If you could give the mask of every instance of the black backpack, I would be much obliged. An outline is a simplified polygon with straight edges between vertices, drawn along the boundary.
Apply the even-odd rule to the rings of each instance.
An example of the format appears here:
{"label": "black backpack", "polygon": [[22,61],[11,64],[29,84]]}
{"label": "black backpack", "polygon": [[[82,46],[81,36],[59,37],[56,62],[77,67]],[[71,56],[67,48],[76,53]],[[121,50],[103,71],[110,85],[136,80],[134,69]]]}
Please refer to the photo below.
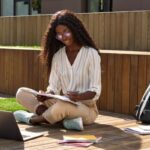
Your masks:
{"label": "black backpack", "polygon": [[135,115],[136,120],[141,122],[143,123],[150,124],[150,85],[149,85],[144,94],[139,105],[136,106],[136,110]]}

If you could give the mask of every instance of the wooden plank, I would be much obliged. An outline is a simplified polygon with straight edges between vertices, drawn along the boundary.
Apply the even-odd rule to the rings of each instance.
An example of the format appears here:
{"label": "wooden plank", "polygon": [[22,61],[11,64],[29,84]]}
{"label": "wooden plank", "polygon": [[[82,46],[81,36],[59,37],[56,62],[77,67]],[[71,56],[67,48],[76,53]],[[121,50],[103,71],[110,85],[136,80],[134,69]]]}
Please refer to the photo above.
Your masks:
{"label": "wooden plank", "polygon": [[36,44],[39,45],[41,44],[42,35],[41,32],[41,16],[39,15],[36,17],[37,21],[36,19],[37,25],[37,37]]}
{"label": "wooden plank", "polygon": [[105,26],[104,31],[104,49],[110,49],[110,42],[111,44],[110,37],[110,14],[109,13],[105,13],[104,16],[104,22]]}
{"label": "wooden plank", "polygon": [[147,82],[146,87],[150,84],[150,60],[148,56],[146,59],[147,63],[146,67],[147,66],[146,68],[148,69],[145,71],[147,71],[146,74],[146,84]]}
{"label": "wooden plank", "polygon": [[21,44],[22,35],[21,37],[22,33],[21,21],[21,17],[17,17],[17,34],[16,32],[17,38],[17,45],[21,45]]}
{"label": "wooden plank", "polygon": [[115,101],[114,102],[114,112],[121,113],[122,111],[122,107],[121,109],[122,103],[122,56],[120,55],[115,55],[115,66],[114,70],[115,72],[115,76],[114,78],[115,82],[114,97]]}
{"label": "wooden plank", "polygon": [[147,86],[146,87],[147,83],[146,76],[146,70],[147,70],[146,66],[147,68],[146,64],[147,66],[146,56],[142,56],[138,58],[139,63],[138,66],[138,98],[137,102],[139,103],[140,102],[145,90]]}
{"label": "wooden plank", "polygon": [[[33,79],[32,83],[33,81],[33,86],[35,90],[40,90],[38,89],[39,87],[39,82],[37,82],[39,77],[39,68],[38,64],[39,66],[38,59],[38,53],[35,51],[33,51],[33,64],[31,65],[35,66],[33,68],[33,73],[32,77],[33,75]],[[41,71],[41,73],[42,73],[42,72]]]}
{"label": "wooden plank", "polygon": [[134,50],[135,48],[135,12],[129,12],[129,49],[132,50],[130,49]]}
{"label": "wooden plank", "polygon": [[34,62],[33,57],[33,51],[28,51],[28,71],[29,69],[28,74],[28,87],[30,88],[34,88],[33,83],[34,76],[33,75],[33,70],[34,66],[33,65]]}
{"label": "wooden plank", "polygon": [[133,115],[135,108],[136,104],[137,106],[138,94],[138,56],[131,56],[131,64],[130,79],[130,104],[129,113],[132,113]]}
{"label": "wooden plank", "polygon": [[103,54],[101,56],[101,70],[102,74],[101,72],[102,84],[102,90],[100,98],[100,106],[97,107],[102,110],[106,110],[107,108],[107,91],[108,85],[107,87],[108,83],[107,75],[108,69],[108,63],[107,65],[108,61],[106,60],[108,60],[107,55]]}
{"label": "wooden plank", "polygon": [[17,45],[17,17],[14,17],[13,20],[13,45]]}
{"label": "wooden plank", "polygon": [[94,29],[94,15],[91,13],[89,13],[89,17],[88,22],[89,20],[88,25],[89,23],[88,27],[88,31],[91,37],[94,38],[94,31],[93,33]]}
{"label": "wooden plank", "polygon": [[84,25],[87,31],[88,31],[88,29],[89,23],[88,25],[89,19],[88,14],[84,14],[81,16],[83,16],[82,18],[82,22]]}
{"label": "wooden plank", "polygon": [[4,51],[0,51],[0,65],[1,63],[0,67],[1,73],[0,74],[0,78],[2,82],[3,80],[3,84],[0,84],[0,91],[3,92],[4,92],[5,82],[5,69],[4,64],[5,60],[4,62],[5,58],[5,54]]}
{"label": "wooden plank", "polygon": [[148,50],[148,31],[147,33],[148,29],[148,12],[142,12],[142,30],[141,35],[142,33],[141,38],[141,50],[146,51]]}
{"label": "wooden plank", "polygon": [[9,54],[8,60],[9,58],[8,63],[9,64],[7,64],[9,69],[8,72],[8,90],[7,88],[9,94],[10,93],[11,95],[15,94],[13,93],[17,91],[14,91],[14,90],[13,86],[14,88],[13,82],[13,78],[15,73],[16,74],[12,68],[13,68],[14,64],[14,58],[15,60],[13,53],[13,51],[7,51],[9,52],[8,56]]}
{"label": "wooden plank", "polygon": [[124,50],[130,49],[129,48],[129,13],[128,12],[124,12],[124,14],[123,12],[121,16],[122,18],[122,47],[120,47]]}
{"label": "wooden plank", "polygon": [[[108,111],[112,111],[113,113],[114,109],[114,106],[115,100],[114,96],[115,92],[115,56],[113,55],[108,55],[107,61],[108,59],[107,69],[108,67],[107,72],[107,82],[109,85],[107,87],[107,109]],[[103,84],[102,87],[103,89]]]}
{"label": "wooden plank", "polygon": [[147,39],[147,48],[149,52],[150,46],[150,12],[148,12],[148,23],[147,36],[148,36]]}
{"label": "wooden plank", "polygon": [[93,21],[94,26],[93,24],[94,27],[93,32],[94,32],[93,36],[94,38],[93,39],[96,44],[97,48],[99,44],[99,19],[98,14],[94,14],[93,16],[93,20],[95,20],[97,21]]}
{"label": "wooden plank", "polygon": [[111,49],[116,49],[116,41],[115,43],[116,39],[116,30],[117,32],[116,23],[116,13],[111,13],[110,16],[110,36],[111,46],[110,44]]}
{"label": "wooden plank", "polygon": [[99,15],[99,41],[98,48],[103,49],[104,49],[104,44],[105,38],[104,40],[105,34],[104,30],[105,28],[104,19],[104,15],[105,14],[101,13]]}
{"label": "wooden plank", "polygon": [[116,50],[121,49],[122,49],[122,35],[123,37],[122,30],[123,30],[122,27],[122,22],[123,24],[122,19],[122,14],[120,13],[116,13],[116,28],[115,39],[115,43],[116,47],[115,48]]}
{"label": "wooden plank", "polygon": [[135,49],[140,50],[141,50],[142,47],[141,46],[142,43],[141,42],[142,38],[141,40],[142,34],[142,14],[138,12],[135,14]]}
{"label": "wooden plank", "polygon": [[122,113],[127,114],[129,113],[129,109],[130,97],[130,90],[129,92],[130,86],[130,69],[131,71],[130,62],[130,56],[126,55],[125,55],[122,60]]}

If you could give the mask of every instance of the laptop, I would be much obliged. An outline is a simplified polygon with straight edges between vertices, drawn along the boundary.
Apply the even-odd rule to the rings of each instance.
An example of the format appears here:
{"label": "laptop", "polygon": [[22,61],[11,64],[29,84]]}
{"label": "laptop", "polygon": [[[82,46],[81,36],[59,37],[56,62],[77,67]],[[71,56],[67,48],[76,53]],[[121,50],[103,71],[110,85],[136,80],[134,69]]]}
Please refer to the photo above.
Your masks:
{"label": "laptop", "polygon": [[37,133],[29,131],[24,130],[20,130],[14,116],[12,112],[6,111],[0,111],[0,138],[2,138],[14,140],[21,141],[25,141],[36,138],[44,135],[42,134],[44,133]]}

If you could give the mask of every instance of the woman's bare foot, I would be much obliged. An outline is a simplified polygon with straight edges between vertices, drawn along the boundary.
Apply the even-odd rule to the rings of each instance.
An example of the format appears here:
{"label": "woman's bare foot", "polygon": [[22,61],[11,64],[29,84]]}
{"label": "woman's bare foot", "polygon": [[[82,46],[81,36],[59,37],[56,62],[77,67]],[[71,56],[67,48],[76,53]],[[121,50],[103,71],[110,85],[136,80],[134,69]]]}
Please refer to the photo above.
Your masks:
{"label": "woman's bare foot", "polygon": [[48,123],[46,119],[41,115],[39,116],[35,116],[31,117],[30,122],[32,125],[37,125],[43,123]]}

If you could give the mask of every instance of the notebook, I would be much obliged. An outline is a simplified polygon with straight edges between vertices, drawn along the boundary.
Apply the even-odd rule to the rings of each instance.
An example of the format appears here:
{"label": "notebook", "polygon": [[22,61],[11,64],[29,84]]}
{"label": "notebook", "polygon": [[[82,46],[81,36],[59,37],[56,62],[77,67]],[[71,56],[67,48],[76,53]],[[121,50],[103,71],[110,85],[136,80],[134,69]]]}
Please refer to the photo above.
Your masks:
{"label": "notebook", "polygon": [[144,130],[138,126],[136,127],[129,127],[124,129],[125,132],[127,132],[135,134],[139,134],[143,135],[150,134],[150,130]]}
{"label": "notebook", "polygon": [[12,112],[6,111],[0,111],[0,138],[10,139],[12,140],[25,141],[36,138],[44,135],[42,134],[44,133],[40,133],[23,130],[20,130],[16,121]]}
{"label": "notebook", "polygon": [[88,135],[64,135],[63,137],[64,141],[69,142],[95,142],[97,138],[95,137],[97,136],[86,134]]}
{"label": "notebook", "polygon": [[48,93],[50,94],[46,93],[40,93],[32,89],[26,88],[25,87],[22,89],[20,89],[26,92],[28,92],[32,94],[36,97],[37,97],[37,95],[41,96],[45,96],[51,98],[52,98],[63,101],[71,103],[75,105],[80,105],[80,102],[75,102],[71,100],[67,97],[63,95],[55,95]]}

